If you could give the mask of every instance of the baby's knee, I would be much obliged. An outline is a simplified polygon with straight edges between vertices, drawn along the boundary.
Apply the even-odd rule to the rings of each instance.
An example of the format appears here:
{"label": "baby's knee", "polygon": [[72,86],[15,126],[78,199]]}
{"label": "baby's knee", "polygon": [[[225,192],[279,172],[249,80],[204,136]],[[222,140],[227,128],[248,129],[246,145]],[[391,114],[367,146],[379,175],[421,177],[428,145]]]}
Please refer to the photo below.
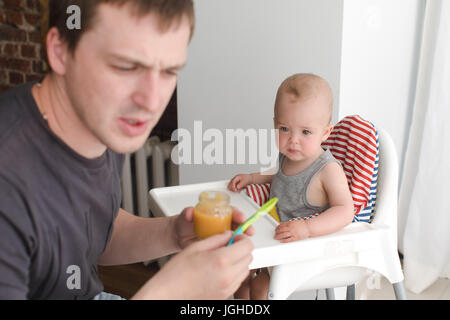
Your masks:
{"label": "baby's knee", "polygon": [[262,272],[261,272],[253,279],[252,284],[254,281],[255,285],[265,286],[268,286],[270,282],[270,277],[268,273],[264,271]]}
{"label": "baby's knee", "polygon": [[252,279],[251,284],[251,295],[252,295],[251,299],[254,300],[258,300],[267,299],[267,295],[269,290],[270,280],[269,273],[265,270],[260,272]]}

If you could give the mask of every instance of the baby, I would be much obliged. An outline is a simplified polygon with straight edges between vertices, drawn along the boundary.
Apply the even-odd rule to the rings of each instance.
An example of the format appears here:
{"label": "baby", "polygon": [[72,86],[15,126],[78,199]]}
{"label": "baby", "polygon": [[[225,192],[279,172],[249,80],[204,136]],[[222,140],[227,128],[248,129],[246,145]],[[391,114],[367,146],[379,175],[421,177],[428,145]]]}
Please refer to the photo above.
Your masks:
{"label": "baby", "polygon": [[[274,238],[284,243],[334,233],[353,221],[353,202],[345,174],[339,162],[333,156],[329,150],[322,149],[321,143],[327,139],[333,127],[330,123],[332,114],[333,96],[328,83],[320,77],[312,74],[296,74],[284,80],[277,92],[274,111],[274,127],[279,130],[278,147],[280,152],[278,172],[273,175],[256,173],[236,175],[228,185],[229,190],[236,192],[250,184],[258,184],[271,183],[270,198],[278,197],[277,212],[281,222],[275,230]],[[266,299],[270,280],[266,269],[254,276],[250,276],[235,294],[235,298],[244,299]]]}

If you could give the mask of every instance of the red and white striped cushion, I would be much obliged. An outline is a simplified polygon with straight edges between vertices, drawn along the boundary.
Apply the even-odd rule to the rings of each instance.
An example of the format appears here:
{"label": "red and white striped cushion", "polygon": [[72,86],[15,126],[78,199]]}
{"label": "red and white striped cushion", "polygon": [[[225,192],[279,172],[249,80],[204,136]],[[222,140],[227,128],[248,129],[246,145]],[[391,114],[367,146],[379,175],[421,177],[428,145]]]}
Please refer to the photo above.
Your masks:
{"label": "red and white striped cushion", "polygon": [[261,206],[266,202],[269,200],[270,192],[270,184],[251,184],[246,187],[247,194],[260,206]]}
{"label": "red and white striped cushion", "polygon": [[[352,116],[347,116],[335,125],[332,132],[327,140],[321,145],[329,149],[336,159],[340,161],[346,175],[353,198],[355,209],[355,217],[354,221],[362,221],[369,222],[375,207],[378,166],[378,134],[375,127],[368,121],[357,115]],[[261,206],[269,199],[270,191],[270,184],[262,185],[250,185],[246,187],[247,193],[257,204]]]}
{"label": "red and white striped cushion", "polygon": [[378,135],[376,129],[370,122],[365,120],[357,115],[346,117],[335,125],[330,136],[322,145],[330,150],[336,159],[340,161],[345,172],[354,203],[355,209],[355,215],[359,215],[364,209],[370,205],[371,213],[365,212],[364,215],[368,220],[374,209],[376,193],[376,185],[378,165]]}

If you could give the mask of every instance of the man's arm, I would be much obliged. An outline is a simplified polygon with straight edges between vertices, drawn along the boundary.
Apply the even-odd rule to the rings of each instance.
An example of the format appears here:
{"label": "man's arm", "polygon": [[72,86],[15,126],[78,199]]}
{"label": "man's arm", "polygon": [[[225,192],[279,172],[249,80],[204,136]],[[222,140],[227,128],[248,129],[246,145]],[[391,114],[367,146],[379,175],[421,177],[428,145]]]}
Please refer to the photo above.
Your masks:
{"label": "man's arm", "polygon": [[149,260],[175,253],[181,249],[177,241],[175,230],[175,223],[177,216],[166,217],[162,218],[146,218],[138,217],[120,208],[118,214],[114,222],[114,229],[110,240],[104,252],[97,262],[101,265],[108,265],[127,264]]}

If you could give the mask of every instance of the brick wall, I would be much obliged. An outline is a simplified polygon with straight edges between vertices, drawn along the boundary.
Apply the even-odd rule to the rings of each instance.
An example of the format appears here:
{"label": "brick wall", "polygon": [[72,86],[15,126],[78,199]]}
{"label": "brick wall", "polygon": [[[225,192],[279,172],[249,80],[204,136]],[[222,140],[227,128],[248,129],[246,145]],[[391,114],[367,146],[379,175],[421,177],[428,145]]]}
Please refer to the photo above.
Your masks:
{"label": "brick wall", "polygon": [[45,71],[46,66],[43,60],[43,49],[41,43],[41,24],[42,8],[39,0],[0,0],[0,92],[23,83],[39,79],[41,78]]}

